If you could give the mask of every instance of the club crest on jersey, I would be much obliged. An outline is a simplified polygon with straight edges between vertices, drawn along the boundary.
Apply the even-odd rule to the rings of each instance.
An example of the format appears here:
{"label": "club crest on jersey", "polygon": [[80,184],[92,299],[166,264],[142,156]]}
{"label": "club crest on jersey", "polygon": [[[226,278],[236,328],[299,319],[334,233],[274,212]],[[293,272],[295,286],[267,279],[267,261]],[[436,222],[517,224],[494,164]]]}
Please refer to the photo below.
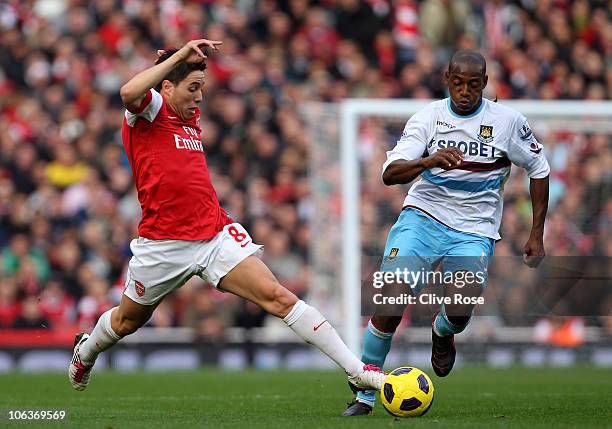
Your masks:
{"label": "club crest on jersey", "polygon": [[396,258],[398,254],[399,250],[399,248],[392,248],[389,255],[388,259],[391,260]]}
{"label": "club crest on jersey", "polygon": [[482,126],[481,124],[479,133],[477,137],[480,141],[484,143],[488,143],[492,141],[494,137],[493,136],[493,126],[483,125]]}
{"label": "club crest on jersey", "polygon": [[135,281],[135,289],[137,294],[142,297],[144,295],[145,291],[145,287],[141,282],[137,281]]}

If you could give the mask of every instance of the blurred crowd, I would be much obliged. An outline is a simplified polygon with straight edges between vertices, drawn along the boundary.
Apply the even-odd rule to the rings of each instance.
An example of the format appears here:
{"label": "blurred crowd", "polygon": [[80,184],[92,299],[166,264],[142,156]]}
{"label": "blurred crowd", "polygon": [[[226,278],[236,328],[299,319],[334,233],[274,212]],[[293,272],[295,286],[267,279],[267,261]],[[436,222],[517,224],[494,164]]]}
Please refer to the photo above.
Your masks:
{"label": "blurred crowd", "polygon": [[[157,49],[181,45],[188,40],[202,37],[224,41],[222,49],[209,57],[201,127],[211,175],[223,207],[266,248],[265,260],[281,281],[301,297],[307,295],[311,279],[309,260],[312,208],[308,171],[311,142],[298,108],[306,101],[336,102],[346,97],[406,98],[445,98],[442,73],[454,48],[478,48],[488,57],[488,98],[604,100],[612,97],[612,11],[608,0],[523,0],[511,1],[423,0],[223,1],[193,0],[4,0],[0,6],[0,328],[63,327],[76,324],[89,330],[99,315],[120,300],[132,238],[136,236],[140,210],[120,135],[123,112],[118,88],[134,74],[154,64]],[[610,199],[612,151],[608,134],[549,133],[544,140],[553,168],[554,179],[546,245],[550,254],[612,256]],[[256,307],[210,289],[196,279],[161,304],[150,323],[155,326],[192,326],[203,339],[221,338],[228,326],[260,326],[265,317]],[[364,248],[382,248],[390,223],[382,208],[401,206],[403,188],[384,189],[379,180],[381,160],[374,156],[364,175],[364,199],[366,238]],[[519,173],[507,190],[502,242],[497,247],[502,254],[521,254],[531,218],[528,190]],[[372,121],[362,127],[362,138],[389,131],[383,122]],[[392,146],[393,135],[383,141]]]}

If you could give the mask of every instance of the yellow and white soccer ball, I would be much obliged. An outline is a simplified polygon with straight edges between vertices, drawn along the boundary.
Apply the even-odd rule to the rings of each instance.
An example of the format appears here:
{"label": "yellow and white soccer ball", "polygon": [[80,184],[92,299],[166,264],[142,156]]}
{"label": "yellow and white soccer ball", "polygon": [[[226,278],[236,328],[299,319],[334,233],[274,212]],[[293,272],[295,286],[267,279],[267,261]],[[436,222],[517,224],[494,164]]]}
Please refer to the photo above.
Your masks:
{"label": "yellow and white soccer ball", "polygon": [[422,416],[428,411],[432,404],[434,396],[434,386],[429,377],[420,369],[413,367],[400,367],[388,374],[384,381],[380,394],[382,403],[386,410],[391,414],[398,417],[411,417]]}

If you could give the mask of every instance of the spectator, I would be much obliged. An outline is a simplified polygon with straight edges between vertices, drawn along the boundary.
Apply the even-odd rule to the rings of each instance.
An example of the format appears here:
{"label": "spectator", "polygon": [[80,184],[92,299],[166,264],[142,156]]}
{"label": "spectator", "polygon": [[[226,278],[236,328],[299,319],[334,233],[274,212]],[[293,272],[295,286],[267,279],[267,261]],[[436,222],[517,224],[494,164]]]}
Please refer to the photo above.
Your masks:
{"label": "spectator", "polygon": [[[264,1],[235,3],[176,0],[113,2],[23,2],[9,0],[0,9],[0,238],[2,270],[0,280],[0,326],[52,324],[55,329],[76,321],[88,330],[92,321],[120,295],[131,239],[136,235],[140,211],[119,132],[123,114],[117,89],[129,77],[154,62],[156,49],[181,44],[187,39],[202,36],[225,41],[221,52],[210,55],[206,79],[207,103],[201,124],[209,168],[222,205],[238,220],[249,228],[255,240],[267,244],[270,267],[297,293],[308,294],[312,214],[318,209],[312,199],[308,174],[313,141],[299,113],[306,101],[337,101],[349,96],[430,98],[445,97],[442,73],[450,53],[457,47],[481,49],[488,56],[489,98],[604,99],[612,98],[612,23],[606,2],[594,0],[499,1],[397,0]],[[608,135],[593,133],[562,133],[551,131],[538,137],[545,143],[553,169],[550,215],[546,233],[549,253],[559,255],[610,255],[610,226],[612,217],[610,167],[612,151]],[[404,189],[383,188],[378,181],[384,152],[400,131],[395,126],[373,118],[364,122],[361,132],[363,170],[363,244],[368,252],[379,252],[392,215],[399,210]],[[197,288],[186,287],[172,305],[162,308],[155,325],[189,324],[204,338],[221,338],[225,328],[238,320],[246,327],[263,323],[258,316],[228,302],[230,318],[210,310],[218,302]],[[506,186],[506,205],[500,249],[519,255],[531,217],[524,175],[516,171]],[[316,262],[336,269],[337,256],[332,249],[319,244]],[[340,180],[335,161],[328,159],[325,177],[332,185]],[[335,120],[315,123],[327,135],[338,131]],[[330,220],[328,238],[340,240],[337,224]],[[509,298],[510,305],[529,300],[525,294]],[[330,193],[330,204],[338,214],[341,202]],[[39,306],[30,297],[41,297]]]}
{"label": "spectator", "polygon": [[0,278],[0,328],[9,328],[13,326],[15,322],[20,316],[22,312],[21,303],[17,298],[17,293],[18,291],[15,282],[10,278]]}
{"label": "spectator", "polygon": [[33,296],[29,296],[22,301],[22,310],[20,315],[13,324],[13,328],[18,329],[43,329],[50,328],[50,324],[43,314],[40,308],[37,297]]}

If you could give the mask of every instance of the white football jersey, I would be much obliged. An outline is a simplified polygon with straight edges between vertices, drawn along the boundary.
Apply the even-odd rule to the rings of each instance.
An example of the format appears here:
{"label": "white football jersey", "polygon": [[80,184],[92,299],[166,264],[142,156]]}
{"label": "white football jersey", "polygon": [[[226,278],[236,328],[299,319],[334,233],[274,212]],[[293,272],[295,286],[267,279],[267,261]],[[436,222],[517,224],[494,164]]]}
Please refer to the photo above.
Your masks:
{"label": "white football jersey", "polygon": [[393,150],[387,152],[387,160],[383,166],[383,173],[394,160],[413,160],[430,155],[443,148],[456,147],[465,155],[462,163],[447,170],[436,168],[425,170],[411,187],[403,205],[418,208],[449,227],[461,231],[498,239],[503,207],[502,195],[504,183],[509,177],[511,164],[525,168],[530,178],[545,178],[551,170],[544,154],[543,147],[535,138],[525,117],[518,112],[508,107],[483,98],[481,105],[477,111],[468,116],[459,116],[450,109],[450,97],[430,104],[412,116],[407,123],[401,136]]}

